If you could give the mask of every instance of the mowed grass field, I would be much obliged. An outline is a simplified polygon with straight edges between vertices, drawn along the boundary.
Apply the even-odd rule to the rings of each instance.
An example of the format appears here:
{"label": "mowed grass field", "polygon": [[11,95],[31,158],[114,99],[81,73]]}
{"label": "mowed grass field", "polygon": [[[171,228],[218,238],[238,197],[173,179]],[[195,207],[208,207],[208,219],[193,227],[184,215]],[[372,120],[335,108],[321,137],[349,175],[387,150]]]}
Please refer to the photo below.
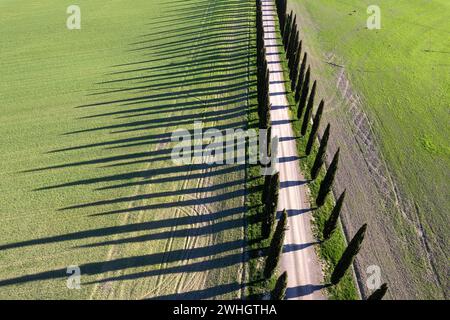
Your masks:
{"label": "mowed grass field", "polygon": [[[301,33],[311,54],[314,78],[319,79],[320,94],[328,103],[327,118],[333,122],[335,146],[340,146],[350,153],[341,166],[341,182],[346,181],[337,189],[350,188],[350,200],[344,217],[350,234],[363,222],[369,221],[369,243],[364,247],[359,270],[365,288],[366,267],[375,264],[381,266],[383,280],[390,282],[390,298],[448,298],[449,217],[450,199],[447,185],[450,177],[449,111],[450,97],[450,2],[444,0],[430,1],[411,1],[293,0],[289,5],[299,16]],[[367,7],[374,4],[381,8],[381,30],[366,29]],[[357,146],[353,137],[363,133],[364,158],[361,162],[367,167],[367,177],[372,177],[373,182],[366,179],[357,165],[358,149],[351,150],[349,145]],[[355,99],[370,121],[372,137],[362,123],[362,113],[353,107]],[[386,189],[372,192],[371,183]],[[379,151],[381,162],[373,151],[374,144]],[[389,170],[389,177],[379,168],[385,166]],[[356,128],[349,130],[350,124]]]}
{"label": "mowed grass field", "polygon": [[[0,298],[40,298],[45,299],[90,298],[94,299],[199,298],[240,298],[245,284],[245,165],[175,165],[170,158],[172,148],[171,133],[179,128],[192,129],[194,120],[203,121],[204,128],[246,128],[249,99],[254,95],[251,74],[250,32],[254,31],[254,2],[249,0],[131,1],[81,0],[77,2],[81,9],[81,30],[67,30],[66,25],[68,1],[45,0],[38,3],[19,1],[0,1],[0,27],[2,31],[0,61],[1,123],[0,182]],[[68,289],[66,268],[73,265],[81,268],[81,289]]]}

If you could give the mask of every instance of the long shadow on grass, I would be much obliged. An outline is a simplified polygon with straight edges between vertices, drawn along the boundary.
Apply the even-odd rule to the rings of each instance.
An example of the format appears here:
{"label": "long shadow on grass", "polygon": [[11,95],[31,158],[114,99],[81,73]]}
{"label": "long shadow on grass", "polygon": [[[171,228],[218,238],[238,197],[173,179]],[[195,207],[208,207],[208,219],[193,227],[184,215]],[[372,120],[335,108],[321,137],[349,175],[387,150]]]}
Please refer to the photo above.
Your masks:
{"label": "long shadow on grass", "polygon": [[[93,247],[134,245],[143,244],[141,252],[148,252],[171,239],[198,237],[211,239],[210,245],[196,248],[170,248],[165,251],[128,257],[112,256],[110,260],[80,263],[81,273],[87,275],[98,275],[117,270],[121,276],[111,275],[97,282],[119,281],[174,274],[208,271],[230,267],[258,256],[256,252],[243,253],[247,244],[242,236],[246,221],[244,217],[244,197],[255,190],[246,189],[245,164],[219,165],[197,164],[176,165],[170,161],[171,132],[183,126],[192,133],[193,121],[203,121],[203,130],[214,128],[219,130],[247,128],[247,114],[250,100],[255,97],[254,83],[250,79],[256,71],[248,63],[254,59],[254,43],[250,43],[248,34],[253,31],[254,1],[220,0],[187,1],[169,1],[164,4],[173,8],[170,13],[149,23],[148,32],[131,40],[126,50],[131,60],[115,63],[76,109],[79,128],[64,133],[65,138],[77,137],[83,142],[48,151],[50,163],[47,167],[29,169],[20,174],[38,175],[47,171],[56,173],[52,183],[38,188],[36,192],[57,192],[63,188],[73,193],[88,188],[92,191],[92,199],[59,208],[57,214],[92,219],[92,226],[101,221],[101,227],[1,245],[0,250],[9,250],[32,246],[63,243],[75,250],[88,250]],[[67,277],[66,268],[0,280],[0,286]],[[220,285],[216,290],[201,289],[186,293],[184,297],[207,298],[242,289],[241,283]],[[119,216],[140,214],[144,220],[132,220],[123,225],[117,225]],[[85,170],[83,178],[70,181],[71,170]],[[64,155],[64,159],[74,159],[63,163],[51,164],[51,156]],[[116,196],[116,189],[121,189],[123,196]],[[170,263],[167,267],[159,268],[163,263]],[[235,239],[229,238],[237,230]],[[177,210],[183,210],[183,214],[176,214]],[[248,223],[257,223],[256,218]]]}
{"label": "long shadow on grass", "polygon": [[[145,272],[148,276],[155,276],[180,272],[192,272],[203,271],[237,264],[242,262],[242,254],[231,254],[218,258],[211,258],[215,255],[222,254],[245,246],[245,240],[237,240],[204,247],[196,248],[189,250],[182,249],[159,253],[115,259],[108,261],[102,261],[84,264],[79,266],[82,274],[87,275],[96,275],[108,272],[132,269],[136,267],[150,267],[160,264],[162,260],[169,263],[192,259],[209,258],[205,261],[196,262],[186,265],[176,266],[164,269],[158,269]],[[0,280],[0,286],[4,286],[23,283],[61,278],[67,277],[67,268],[62,268],[29,275],[21,276],[4,280]],[[142,272],[126,276],[123,278],[135,278],[144,276]],[[120,278],[101,279],[99,282],[118,280]]]}
{"label": "long shadow on grass", "polygon": [[9,244],[1,245],[0,250],[4,250],[30,246],[40,245],[70,241],[103,237],[145,231],[149,231],[160,229],[169,228],[175,226],[187,226],[205,223],[211,223],[235,216],[240,215],[246,210],[243,206],[230,209],[211,213],[207,215],[199,215],[187,216],[137,223],[133,223],[117,226],[99,228],[75,232],[67,234],[47,237]]}
{"label": "long shadow on grass", "polygon": [[223,284],[212,287],[209,288],[182,293],[177,293],[161,296],[157,296],[147,300],[201,300],[213,298],[222,295],[236,291],[244,289],[247,285],[237,282],[227,284]]}

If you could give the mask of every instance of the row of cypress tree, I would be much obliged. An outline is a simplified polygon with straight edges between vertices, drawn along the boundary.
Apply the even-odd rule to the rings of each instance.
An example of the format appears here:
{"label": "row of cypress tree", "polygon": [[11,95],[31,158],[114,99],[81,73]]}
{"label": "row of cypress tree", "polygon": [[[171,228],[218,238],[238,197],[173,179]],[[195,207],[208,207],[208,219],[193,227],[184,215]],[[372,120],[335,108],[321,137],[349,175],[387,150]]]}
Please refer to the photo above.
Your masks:
{"label": "row of cypress tree", "polygon": [[[279,172],[265,177],[263,192],[262,196],[263,210],[261,229],[261,234],[263,238],[267,239],[271,236],[276,219],[280,185]],[[283,210],[281,217],[277,224],[272,236],[268,250],[263,274],[265,279],[269,279],[273,277],[279,263],[281,256],[284,240],[287,221],[287,214],[286,210]],[[271,294],[271,300],[284,300],[287,286],[287,274],[285,271],[277,280],[275,287]]]}
{"label": "row of cypress tree", "polygon": [[257,45],[257,87],[258,103],[259,127],[262,129],[270,129],[270,110],[269,87],[269,74],[268,65],[266,57],[266,50],[264,40],[264,33],[261,0],[257,0],[256,3],[256,21],[257,37],[256,41]]}
{"label": "row of cypress tree", "polygon": [[[296,14],[292,11],[287,15],[287,0],[276,0],[276,5],[281,34],[288,64],[291,88],[294,93],[295,100],[298,104],[297,117],[301,124],[300,135],[305,136],[311,121],[317,84],[315,79],[310,90],[311,76],[311,68],[307,61],[309,55],[305,52],[302,60],[302,40],[300,40]],[[349,243],[337,264],[331,276],[331,282],[334,286],[340,281],[353,262],[360,249],[366,233],[367,224],[364,224],[358,231]],[[326,198],[330,192],[338,169],[340,149],[338,148],[327,171],[320,185],[316,201],[318,208],[325,204]],[[322,233],[324,240],[328,240],[336,229],[342,207],[345,200],[346,190],[339,197],[324,226]],[[312,181],[316,179],[325,161],[326,151],[330,133],[330,124],[328,123],[321,140],[317,154],[311,170]],[[317,138],[325,102],[321,100],[312,122],[312,126],[305,149],[306,155],[310,155],[314,143]],[[387,289],[387,283],[383,285],[371,295],[368,299],[382,299]]]}

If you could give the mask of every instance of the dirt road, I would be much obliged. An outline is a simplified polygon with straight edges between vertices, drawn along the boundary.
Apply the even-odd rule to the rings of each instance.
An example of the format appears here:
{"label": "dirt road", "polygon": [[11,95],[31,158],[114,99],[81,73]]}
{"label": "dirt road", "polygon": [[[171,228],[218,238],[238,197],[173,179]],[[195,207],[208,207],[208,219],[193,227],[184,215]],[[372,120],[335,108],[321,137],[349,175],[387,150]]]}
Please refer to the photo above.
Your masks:
{"label": "dirt road", "polygon": [[296,148],[296,142],[289,119],[288,108],[289,103],[287,99],[279,53],[284,52],[281,47],[277,46],[277,34],[274,26],[276,17],[275,5],[273,0],[267,0],[262,2],[267,57],[270,74],[270,101],[272,105],[271,115],[272,127],[272,137],[278,136],[280,140],[278,154],[278,168],[280,172],[280,196],[278,206],[278,211],[287,210],[289,216],[284,248],[281,260],[281,269],[288,272],[288,282],[287,299],[325,299],[325,295],[322,289],[323,278],[321,266],[314,248],[315,240],[312,234],[311,225],[311,215],[307,192],[307,184],[299,169],[299,159]]}

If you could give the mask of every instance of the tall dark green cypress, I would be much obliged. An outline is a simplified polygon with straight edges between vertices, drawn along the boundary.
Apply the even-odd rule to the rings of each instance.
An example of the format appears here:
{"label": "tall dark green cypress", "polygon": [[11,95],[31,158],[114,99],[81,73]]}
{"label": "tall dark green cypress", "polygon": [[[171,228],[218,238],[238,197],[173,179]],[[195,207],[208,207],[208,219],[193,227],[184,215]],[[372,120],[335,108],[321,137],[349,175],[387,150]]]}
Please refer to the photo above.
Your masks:
{"label": "tall dark green cypress", "polygon": [[286,24],[286,28],[285,32],[283,36],[283,44],[285,49],[287,49],[287,43],[289,39],[292,27],[292,24],[293,12],[291,11],[288,17]]}
{"label": "tall dark green cypress", "polygon": [[269,247],[265,267],[263,272],[265,279],[270,279],[273,275],[278,265],[282,251],[287,221],[287,213],[284,209],[280,219],[279,220],[275,231],[273,235],[272,240]]}
{"label": "tall dark green cypress", "polygon": [[257,39],[257,49],[258,51],[262,49],[264,47],[263,43],[264,39],[264,33],[263,22],[261,4],[260,0],[257,0],[256,5],[256,19]]}
{"label": "tall dark green cypress", "polygon": [[276,204],[271,203],[270,205],[266,203],[263,208],[263,217],[261,227],[261,235],[264,239],[268,239],[271,235],[275,220],[276,220],[277,207]]}
{"label": "tall dark green cypress", "polygon": [[281,33],[283,33],[284,28],[285,24],[285,20],[287,7],[287,0],[276,0],[275,2],[277,11],[277,15],[278,15]]}
{"label": "tall dark green cypress", "polygon": [[289,59],[289,55],[291,46],[292,46],[295,39],[296,33],[297,35],[297,30],[296,15],[294,15],[293,21],[291,29],[290,34],[287,45],[285,49],[286,51],[286,55],[287,59]]}
{"label": "tall dark green cypress", "polygon": [[279,20],[280,28],[281,35],[283,35],[287,16],[286,9],[287,1],[285,0],[281,1],[277,1],[277,8]]}
{"label": "tall dark green cypress", "polygon": [[270,176],[266,176],[264,188],[263,193],[263,197],[262,201],[265,207],[264,210],[264,218],[262,224],[262,234],[263,238],[267,238],[270,236],[276,216],[276,211],[278,203],[280,181],[279,172],[278,172]]}
{"label": "tall dark green cypress", "polygon": [[303,85],[302,84],[301,95],[300,100],[298,105],[297,118],[300,120],[302,116],[304,108],[305,108],[309,91],[310,75],[310,68],[308,65],[308,67]]}
{"label": "tall dark green cypress", "polygon": [[281,16],[281,22],[280,22],[283,28],[283,32],[286,24],[287,12],[287,0],[283,0],[280,10]]}
{"label": "tall dark green cypress", "polygon": [[272,151],[272,141],[271,136],[272,128],[270,125],[267,130],[267,144],[266,146],[267,150],[267,154],[270,158]]}
{"label": "tall dark green cypress", "polygon": [[294,62],[295,60],[295,55],[298,47],[299,39],[299,32],[297,29],[293,42],[294,43],[290,46],[288,54],[288,67],[289,71],[292,71]]}
{"label": "tall dark green cypress", "polygon": [[298,80],[296,87],[295,97],[295,101],[298,102],[300,98],[301,90],[303,85],[305,74],[306,67],[307,61],[307,52],[305,52],[304,55],[300,69]]}
{"label": "tall dark green cypress", "polygon": [[279,172],[278,172],[271,176],[270,183],[266,200],[266,204],[267,202],[269,204],[274,203],[276,206],[278,202],[280,183],[280,179]]}
{"label": "tall dark green cypress", "polygon": [[270,181],[272,176],[266,174],[264,182],[262,195],[261,200],[261,201],[264,205],[267,201],[267,198],[269,193],[270,187]]}
{"label": "tall dark green cypress", "polygon": [[261,107],[261,114],[259,118],[260,122],[260,129],[267,129],[270,125],[270,110],[269,112],[270,106],[269,84],[269,79],[270,75],[269,71],[266,67],[265,73],[262,92],[262,101],[260,105]]}
{"label": "tall dark green cypress", "polygon": [[344,190],[338,199],[331,213],[324,226],[323,233],[323,238],[324,240],[328,240],[331,236],[335,230],[337,226],[337,224],[340,214],[345,197],[346,191]]}
{"label": "tall dark green cypress", "polygon": [[331,276],[331,284],[335,285],[339,283],[339,282],[345,274],[346,272],[353,262],[355,257],[358,253],[362,245],[367,227],[367,224],[364,224],[358,231],[356,235],[353,238],[348,245],[339,261],[336,266]]}
{"label": "tall dark green cypress", "polygon": [[262,48],[258,49],[257,59],[258,75],[263,72],[261,71],[264,67],[264,62],[266,55],[266,50],[264,46]]}
{"label": "tall dark green cypress", "polygon": [[322,139],[321,139],[319,148],[313,165],[311,171],[311,175],[312,181],[316,179],[321,168],[325,160],[326,150],[330,132],[330,124],[328,124],[324,132]]}
{"label": "tall dark green cypress", "polygon": [[335,176],[338,168],[339,160],[339,156],[340,150],[338,147],[338,149],[334,156],[329,168],[328,169],[325,176],[320,185],[317,198],[316,199],[316,203],[319,207],[323,205],[325,202],[325,200],[331,189],[334,182]]}
{"label": "tall dark green cypress", "polygon": [[[268,101],[265,106],[265,129],[269,129],[270,127],[271,122],[271,118],[270,113],[271,105]],[[267,101],[269,100],[268,98]]]}
{"label": "tall dark green cypress", "polygon": [[301,135],[305,136],[310,121],[314,103],[314,101],[316,90],[317,81],[314,81],[312,89],[310,94],[305,112],[301,129]]}
{"label": "tall dark green cypress", "polygon": [[320,128],[320,123],[324,107],[324,100],[321,100],[317,111],[313,121],[313,124],[308,140],[305,150],[306,155],[309,155],[311,152],[313,144],[317,137],[319,126]]}
{"label": "tall dark green cypress", "polygon": [[275,285],[274,289],[271,294],[271,300],[284,300],[286,296],[287,284],[287,273],[286,271],[282,273],[282,274],[278,279]]}
{"label": "tall dark green cypress", "polygon": [[387,283],[384,283],[367,298],[367,300],[382,300],[388,289]]}
{"label": "tall dark green cypress", "polygon": [[266,94],[266,75],[268,70],[267,69],[267,62],[265,56],[266,53],[265,48],[261,48],[259,55],[260,64],[258,66],[257,82],[258,108],[258,114],[260,119],[261,119],[263,115],[264,105],[264,101]]}
{"label": "tall dark green cypress", "polygon": [[302,47],[302,41],[300,41],[298,45],[293,64],[293,66],[290,72],[291,86],[291,90],[294,91],[298,78],[298,71],[300,62]]}

